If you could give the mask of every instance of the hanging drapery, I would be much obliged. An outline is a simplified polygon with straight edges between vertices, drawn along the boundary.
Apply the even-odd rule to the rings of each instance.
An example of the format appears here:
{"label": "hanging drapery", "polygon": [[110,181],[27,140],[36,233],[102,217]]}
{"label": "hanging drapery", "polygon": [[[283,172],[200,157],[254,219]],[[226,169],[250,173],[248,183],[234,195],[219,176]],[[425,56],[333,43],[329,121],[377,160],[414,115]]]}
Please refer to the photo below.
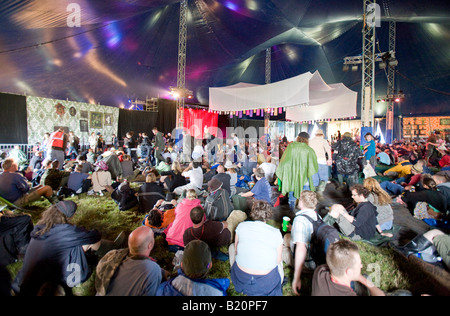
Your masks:
{"label": "hanging drapery", "polygon": [[298,76],[271,84],[261,85],[257,85],[240,83],[232,86],[217,88],[210,88],[210,110],[227,114],[238,114],[242,111],[256,111],[256,115],[262,109],[278,110],[285,107],[286,113],[286,119],[291,121],[302,122],[355,117],[357,114],[356,106],[357,102],[357,93],[349,89],[341,83],[328,85],[322,78],[318,71],[313,74],[309,72]]}
{"label": "hanging drapery", "polygon": [[217,136],[218,118],[218,114],[205,110],[198,109],[184,108],[184,128],[189,130],[190,134],[196,138],[204,138],[205,126],[211,135]]}

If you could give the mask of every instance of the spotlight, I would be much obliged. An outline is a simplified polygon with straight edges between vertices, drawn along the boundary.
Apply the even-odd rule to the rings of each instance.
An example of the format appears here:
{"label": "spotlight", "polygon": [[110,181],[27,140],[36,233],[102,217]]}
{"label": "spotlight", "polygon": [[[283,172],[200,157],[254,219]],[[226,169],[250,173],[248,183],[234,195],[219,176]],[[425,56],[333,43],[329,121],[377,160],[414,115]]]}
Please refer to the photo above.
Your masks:
{"label": "spotlight", "polygon": [[352,71],[354,72],[358,71],[358,66],[357,65],[353,65],[352,67]]}
{"label": "spotlight", "polygon": [[397,99],[396,97],[394,101],[397,103],[398,103],[400,102],[400,98],[397,97]]}
{"label": "spotlight", "polygon": [[386,64],[384,61],[379,63],[379,68],[381,69],[385,69],[386,68]]}
{"label": "spotlight", "polygon": [[349,70],[349,66],[346,64],[345,64],[342,69],[343,72],[348,72]]}
{"label": "spotlight", "polygon": [[394,67],[398,65],[398,60],[394,59],[393,59],[389,61],[389,66]]}

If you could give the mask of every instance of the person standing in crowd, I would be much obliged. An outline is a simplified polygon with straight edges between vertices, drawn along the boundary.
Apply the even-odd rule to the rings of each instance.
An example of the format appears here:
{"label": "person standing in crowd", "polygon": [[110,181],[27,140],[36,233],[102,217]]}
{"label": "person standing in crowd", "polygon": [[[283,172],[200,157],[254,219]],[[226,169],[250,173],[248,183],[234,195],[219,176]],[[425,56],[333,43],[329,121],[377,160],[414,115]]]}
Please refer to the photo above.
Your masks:
{"label": "person standing in crowd", "polygon": [[118,149],[119,145],[119,138],[114,134],[112,134],[111,140],[112,146],[116,149]]}
{"label": "person standing in crowd", "polygon": [[346,181],[348,188],[358,183],[358,179],[359,175],[360,167],[358,163],[359,158],[363,156],[361,148],[354,142],[350,133],[346,132],[342,135],[342,139],[338,141],[332,146],[335,155],[334,159],[335,161],[338,174],[338,179],[340,184],[342,185],[345,177],[347,177]]}
{"label": "person standing in crowd", "polygon": [[365,146],[364,147],[364,154],[366,161],[368,161],[375,171],[376,163],[377,165],[376,150],[376,145],[375,140],[372,134],[370,133],[366,133],[364,137],[367,142]]}
{"label": "person standing in crowd", "polygon": [[146,132],[142,133],[142,139],[140,144],[141,152],[141,158],[145,160],[143,161],[150,162],[151,160],[149,157],[151,153],[151,142]]}
{"label": "person standing in crowd", "polygon": [[165,143],[163,138],[163,134],[160,132],[159,132],[157,127],[153,127],[152,131],[155,137],[155,141],[154,150],[155,148],[154,156],[156,161],[156,165],[158,165],[160,161],[164,161],[164,159],[162,156],[162,154],[165,148]]}
{"label": "person standing in crowd", "polygon": [[77,155],[78,157],[79,138],[75,135],[73,131],[70,131],[69,134],[69,149],[67,155],[69,158],[70,159],[76,159]]}
{"label": "person standing in crowd", "polygon": [[59,127],[59,129],[51,134],[47,146],[47,160],[58,160],[60,169],[63,169],[64,162],[65,156],[65,149],[67,148],[68,138],[67,134],[65,134],[63,129]]}
{"label": "person standing in crowd", "polygon": [[90,148],[94,154],[98,151],[97,150],[98,140],[96,135],[93,131],[89,137],[89,142]]}
{"label": "person standing in crowd", "polygon": [[313,175],[313,183],[316,188],[317,186],[319,192],[323,191],[329,179],[329,168],[332,164],[331,146],[328,141],[324,137],[324,132],[319,128],[316,132],[315,137],[309,141],[309,145],[314,151],[316,153],[319,171]]}
{"label": "person standing in crowd", "polygon": [[126,137],[124,139],[124,143],[123,148],[127,154],[131,157],[131,160],[135,163],[137,162],[137,158],[136,147],[137,147],[135,139],[133,138],[134,132],[132,131],[126,133]]}
{"label": "person standing in crowd", "polygon": [[315,189],[313,183],[313,175],[319,171],[317,157],[313,149],[308,144],[309,134],[305,132],[301,132],[298,136],[296,141],[289,144],[284,152],[277,169],[276,174],[281,183],[281,193],[284,195],[289,194],[289,204],[292,210],[294,209],[296,200],[302,191],[307,189],[314,191]]}

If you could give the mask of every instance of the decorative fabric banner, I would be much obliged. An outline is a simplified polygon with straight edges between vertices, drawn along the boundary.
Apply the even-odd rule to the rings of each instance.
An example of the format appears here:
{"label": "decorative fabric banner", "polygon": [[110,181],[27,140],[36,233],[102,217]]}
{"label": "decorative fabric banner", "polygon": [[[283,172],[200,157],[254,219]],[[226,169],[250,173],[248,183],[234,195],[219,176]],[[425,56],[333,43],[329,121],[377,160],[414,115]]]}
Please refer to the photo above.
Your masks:
{"label": "decorative fabric banner", "polygon": [[264,109],[271,109],[271,112],[279,108],[285,108],[286,114],[286,120],[300,122],[353,117],[357,115],[357,92],[350,90],[341,83],[328,85],[322,78],[318,71],[313,74],[309,72],[295,77],[278,82],[264,85],[259,85],[243,83],[239,83],[231,86],[218,88],[209,88],[210,93],[209,106],[212,111],[217,111],[221,112],[226,110],[239,111],[243,111],[257,109],[256,116],[264,116]]}

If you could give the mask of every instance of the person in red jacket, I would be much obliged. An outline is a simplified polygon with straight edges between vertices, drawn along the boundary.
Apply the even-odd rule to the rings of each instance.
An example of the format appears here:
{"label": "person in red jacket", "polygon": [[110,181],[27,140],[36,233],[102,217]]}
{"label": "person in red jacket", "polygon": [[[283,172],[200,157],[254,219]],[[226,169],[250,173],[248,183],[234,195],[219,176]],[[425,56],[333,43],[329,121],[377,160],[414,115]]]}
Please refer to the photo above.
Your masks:
{"label": "person in red jacket", "polygon": [[65,156],[65,150],[67,147],[68,139],[68,135],[64,133],[64,129],[60,128],[51,134],[48,141],[47,148],[47,159],[52,161],[57,159],[59,162],[59,169],[63,169],[64,162]]}

